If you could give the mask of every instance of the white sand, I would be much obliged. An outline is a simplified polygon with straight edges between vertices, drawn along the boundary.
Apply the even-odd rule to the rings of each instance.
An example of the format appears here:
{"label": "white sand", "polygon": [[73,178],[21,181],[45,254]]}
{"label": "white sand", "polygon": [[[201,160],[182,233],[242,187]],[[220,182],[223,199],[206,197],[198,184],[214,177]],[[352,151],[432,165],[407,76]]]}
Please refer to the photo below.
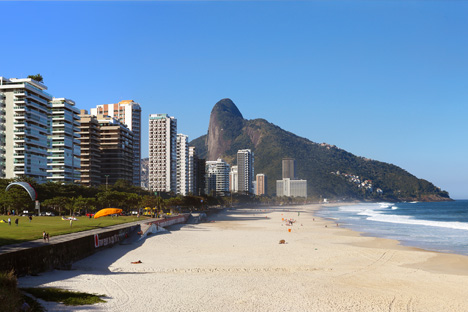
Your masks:
{"label": "white sand", "polygon": [[[396,241],[359,236],[356,232],[338,227],[333,223],[312,216],[316,205],[284,208],[227,210],[212,218],[216,222],[171,227],[171,231],[148,237],[143,243],[113,247],[74,264],[74,270],[49,272],[37,277],[20,278],[20,286],[58,287],[107,295],[106,303],[82,307],[67,307],[60,304],[43,303],[49,311],[283,311],[468,311],[468,257],[430,252],[399,246]],[[298,220],[292,227],[286,226],[282,218]],[[140,259],[142,264],[130,264]],[[287,244],[278,244],[282,238]]]}

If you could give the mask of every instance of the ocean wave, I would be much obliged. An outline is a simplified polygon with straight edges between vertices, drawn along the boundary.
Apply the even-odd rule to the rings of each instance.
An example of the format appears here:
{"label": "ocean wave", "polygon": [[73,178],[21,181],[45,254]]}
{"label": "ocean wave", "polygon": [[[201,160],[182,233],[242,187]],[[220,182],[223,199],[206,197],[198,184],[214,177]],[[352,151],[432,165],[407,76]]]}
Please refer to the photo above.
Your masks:
{"label": "ocean wave", "polygon": [[460,222],[435,221],[416,219],[410,216],[399,215],[395,215],[383,214],[378,211],[367,209],[358,214],[368,216],[366,219],[370,221],[382,222],[400,224],[412,225],[429,226],[443,228],[462,230],[468,230],[468,223]]}

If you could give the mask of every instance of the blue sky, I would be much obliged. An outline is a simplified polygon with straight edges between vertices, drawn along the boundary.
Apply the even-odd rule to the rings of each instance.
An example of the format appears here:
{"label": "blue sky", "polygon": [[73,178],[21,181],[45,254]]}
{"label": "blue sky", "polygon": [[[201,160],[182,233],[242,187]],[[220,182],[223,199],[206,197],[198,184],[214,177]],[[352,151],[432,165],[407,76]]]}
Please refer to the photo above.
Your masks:
{"label": "blue sky", "polygon": [[21,78],[31,74],[42,73],[50,94],[75,100],[78,108],[89,109],[98,105],[132,98],[143,106],[143,156],[147,156],[147,138],[148,116],[153,113],[167,113],[178,118],[178,132],[188,134],[191,140],[206,133],[211,109],[219,99],[232,98],[246,119],[263,118],[287,130],[316,142],[333,144],[354,154],[394,164],[450,192],[453,198],[468,198],[468,102],[468,1],[247,1],[157,1],[153,2],[0,2],[2,26],[0,50],[0,76]]}

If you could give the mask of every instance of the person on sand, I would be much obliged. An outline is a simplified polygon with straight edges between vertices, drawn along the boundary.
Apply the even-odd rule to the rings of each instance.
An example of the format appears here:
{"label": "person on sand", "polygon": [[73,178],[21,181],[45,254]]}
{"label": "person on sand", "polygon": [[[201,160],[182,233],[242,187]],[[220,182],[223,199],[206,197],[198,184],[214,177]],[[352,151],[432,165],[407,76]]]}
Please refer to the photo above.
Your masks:
{"label": "person on sand", "polygon": [[133,264],[137,264],[142,263],[141,260],[137,260],[139,261],[131,262]]}

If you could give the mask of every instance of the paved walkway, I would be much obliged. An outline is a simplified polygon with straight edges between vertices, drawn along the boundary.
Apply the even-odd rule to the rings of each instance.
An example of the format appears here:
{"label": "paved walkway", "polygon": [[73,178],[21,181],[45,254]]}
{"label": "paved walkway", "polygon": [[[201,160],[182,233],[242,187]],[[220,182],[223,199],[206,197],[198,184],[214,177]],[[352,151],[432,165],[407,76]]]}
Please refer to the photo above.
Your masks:
{"label": "paved walkway", "polygon": [[18,251],[26,249],[34,248],[45,245],[50,244],[57,244],[61,243],[96,234],[104,233],[112,230],[116,230],[126,228],[135,225],[141,225],[150,222],[155,221],[161,219],[153,218],[147,218],[147,219],[115,225],[96,229],[55,236],[50,237],[49,242],[45,242],[41,239],[26,242],[15,244],[0,246],[0,255]]}

